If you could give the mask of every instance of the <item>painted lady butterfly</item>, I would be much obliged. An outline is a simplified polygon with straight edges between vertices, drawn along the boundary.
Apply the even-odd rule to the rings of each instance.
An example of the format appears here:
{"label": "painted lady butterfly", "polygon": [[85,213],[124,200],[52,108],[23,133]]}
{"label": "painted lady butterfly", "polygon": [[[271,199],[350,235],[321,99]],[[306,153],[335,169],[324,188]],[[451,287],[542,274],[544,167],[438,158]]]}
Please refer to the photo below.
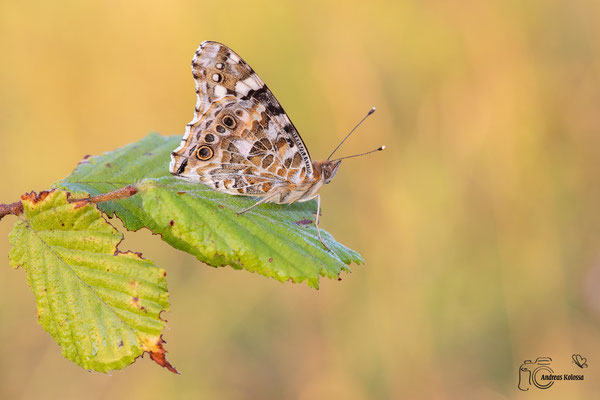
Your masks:
{"label": "painted lady butterfly", "polygon": [[257,196],[263,197],[252,206],[237,214],[241,214],[262,203],[271,202],[280,204],[306,201],[316,198],[318,206],[315,224],[320,241],[329,250],[321,238],[319,227],[320,197],[318,193],[322,185],[332,181],[341,163],[341,159],[320,161],[312,161],[303,140],[275,97],[250,66],[227,46],[213,41],[205,41],[198,48],[192,62],[192,70],[196,84],[197,102],[193,121],[188,124],[180,146],[171,154],[170,173],[191,182],[197,182],[208,185],[218,191],[234,195]]}

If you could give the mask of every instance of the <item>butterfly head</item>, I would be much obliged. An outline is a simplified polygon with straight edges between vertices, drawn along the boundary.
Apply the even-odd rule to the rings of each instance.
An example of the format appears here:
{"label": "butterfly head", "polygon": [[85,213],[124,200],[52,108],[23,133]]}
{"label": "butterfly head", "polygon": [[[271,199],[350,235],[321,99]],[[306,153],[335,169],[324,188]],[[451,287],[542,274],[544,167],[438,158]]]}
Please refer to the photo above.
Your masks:
{"label": "butterfly head", "polygon": [[342,160],[336,160],[332,161],[319,161],[313,163],[313,167],[316,171],[320,171],[323,182],[326,184],[330,183],[333,179],[340,165]]}

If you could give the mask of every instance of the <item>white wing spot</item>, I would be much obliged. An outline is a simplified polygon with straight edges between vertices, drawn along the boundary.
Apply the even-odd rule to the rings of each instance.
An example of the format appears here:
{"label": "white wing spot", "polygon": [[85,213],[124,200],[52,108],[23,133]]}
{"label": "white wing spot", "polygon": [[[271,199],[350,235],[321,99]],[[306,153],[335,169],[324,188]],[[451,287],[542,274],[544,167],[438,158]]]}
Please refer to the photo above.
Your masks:
{"label": "white wing spot", "polygon": [[221,63],[217,63],[216,66],[216,68],[220,70],[223,69],[223,64]]}
{"label": "white wing spot", "polygon": [[244,83],[244,81],[237,81],[235,87],[236,92],[240,93],[240,94],[246,96],[250,89],[250,87]]}
{"label": "white wing spot", "polygon": [[236,140],[235,142],[234,140],[234,145],[238,148],[239,152],[244,156],[248,156],[253,145],[251,142],[242,140]]}
{"label": "white wing spot", "polygon": [[275,140],[277,137],[279,131],[277,126],[273,121],[269,122],[267,132],[266,130],[267,137],[271,140]]}
{"label": "white wing spot", "polygon": [[253,77],[255,76],[251,76],[249,77],[243,81],[247,86],[254,90],[257,90],[261,88],[261,86],[258,81]]}
{"label": "white wing spot", "polygon": [[289,148],[287,149],[286,150],[283,159],[293,158],[294,154],[295,156],[295,151],[293,149]]}
{"label": "white wing spot", "polygon": [[220,75],[215,73],[215,74],[212,75],[212,77],[213,81],[218,82],[220,81]]}
{"label": "white wing spot", "polygon": [[[246,113],[241,110],[238,110],[236,111],[236,115],[241,121],[245,122],[249,122],[250,121],[250,117],[249,114]],[[239,113],[237,112],[239,111]]]}
{"label": "white wing spot", "polygon": [[214,93],[217,98],[224,97],[226,94],[226,89],[225,87],[220,85],[216,85],[214,88]]}
{"label": "white wing spot", "polygon": [[231,55],[230,53],[229,60],[230,60],[234,63],[238,63],[240,60],[240,59],[237,55],[232,53]]}

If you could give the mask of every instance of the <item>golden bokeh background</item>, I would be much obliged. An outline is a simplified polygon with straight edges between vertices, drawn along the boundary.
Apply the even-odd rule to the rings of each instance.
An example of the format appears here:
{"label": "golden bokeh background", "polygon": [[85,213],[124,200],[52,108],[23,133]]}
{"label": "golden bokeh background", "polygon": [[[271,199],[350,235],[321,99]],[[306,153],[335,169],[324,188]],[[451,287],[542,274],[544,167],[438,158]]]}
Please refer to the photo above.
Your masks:
{"label": "golden bokeh background", "polygon": [[[288,112],[315,158],[324,157],[373,104],[379,110],[341,150],[346,155],[387,144],[385,153],[344,162],[333,184],[324,189],[322,227],[367,259],[339,282],[323,280],[319,291],[228,268],[213,269],[172,248],[147,232],[127,233],[123,248],[139,250],[166,269],[172,305],[165,334],[169,359],[183,374],[177,377],[145,358],[110,376],[84,370],[63,358],[56,343],[37,324],[34,298],[26,284],[24,271],[8,267],[8,234],[16,218],[9,216],[0,222],[0,326],[0,398],[17,398],[387,399],[599,398],[600,394],[600,174],[600,3],[585,1],[317,1],[296,2],[120,1],[0,1],[0,203],[13,202],[25,191],[45,189],[68,174],[85,154],[99,154],[137,140],[154,130],[164,134],[182,133],[193,114],[195,95],[189,64],[199,42],[208,39],[226,43],[247,60],[267,83]],[[555,373],[585,373],[584,382],[558,382],[547,390],[533,388],[525,394],[517,389],[518,369],[524,360],[549,355]],[[588,357],[589,368],[581,370],[570,361],[573,352]]]}

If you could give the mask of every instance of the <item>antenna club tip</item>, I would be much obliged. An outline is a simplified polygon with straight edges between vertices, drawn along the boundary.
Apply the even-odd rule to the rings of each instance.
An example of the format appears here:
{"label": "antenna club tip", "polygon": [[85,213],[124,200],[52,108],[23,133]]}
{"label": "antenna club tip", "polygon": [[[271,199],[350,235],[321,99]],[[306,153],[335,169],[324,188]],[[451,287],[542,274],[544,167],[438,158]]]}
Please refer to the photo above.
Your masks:
{"label": "antenna club tip", "polygon": [[381,151],[385,149],[386,147],[387,146],[383,145],[377,150],[380,151]]}
{"label": "antenna club tip", "polygon": [[368,113],[367,115],[369,115],[373,114],[376,110],[375,106],[374,108],[373,106]]}

